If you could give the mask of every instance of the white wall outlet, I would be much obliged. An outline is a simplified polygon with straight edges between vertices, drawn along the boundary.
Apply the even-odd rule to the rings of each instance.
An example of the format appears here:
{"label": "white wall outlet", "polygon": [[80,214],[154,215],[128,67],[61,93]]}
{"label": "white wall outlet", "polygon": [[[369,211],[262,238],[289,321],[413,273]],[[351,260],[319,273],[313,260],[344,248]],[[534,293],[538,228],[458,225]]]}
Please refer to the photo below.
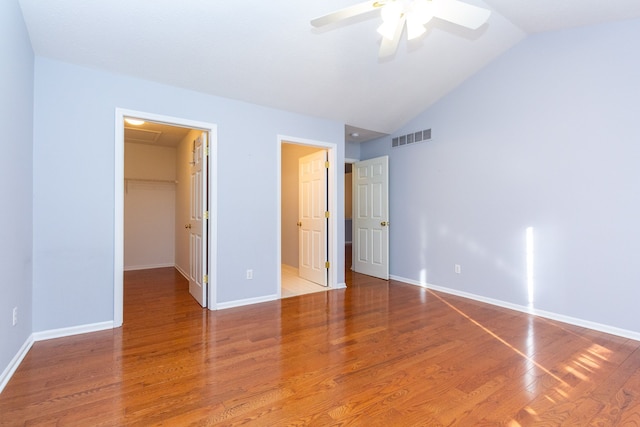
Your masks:
{"label": "white wall outlet", "polygon": [[18,322],[18,308],[16,307],[13,308],[12,319],[12,325],[15,326]]}
{"label": "white wall outlet", "polygon": [[247,269],[246,272],[246,279],[249,280],[253,279],[253,270],[251,269]]}
{"label": "white wall outlet", "polygon": [[454,270],[456,274],[461,274],[461,266],[459,264],[455,264],[454,266]]}

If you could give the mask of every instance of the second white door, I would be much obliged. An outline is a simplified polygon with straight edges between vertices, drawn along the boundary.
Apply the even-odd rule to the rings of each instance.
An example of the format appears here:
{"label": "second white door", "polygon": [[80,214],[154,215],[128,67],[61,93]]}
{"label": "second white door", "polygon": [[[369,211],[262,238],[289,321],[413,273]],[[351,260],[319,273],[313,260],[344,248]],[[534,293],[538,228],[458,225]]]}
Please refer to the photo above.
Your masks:
{"label": "second white door", "polygon": [[381,157],[355,163],[353,170],[353,194],[354,198],[353,211],[353,240],[353,268],[356,272],[388,280],[389,276],[389,247],[388,188],[388,156]]}
{"label": "second white door", "polygon": [[299,234],[299,276],[307,280],[314,282],[323,286],[327,286],[327,228],[328,220],[327,197],[327,154],[324,150],[299,158],[299,218],[298,222]]}

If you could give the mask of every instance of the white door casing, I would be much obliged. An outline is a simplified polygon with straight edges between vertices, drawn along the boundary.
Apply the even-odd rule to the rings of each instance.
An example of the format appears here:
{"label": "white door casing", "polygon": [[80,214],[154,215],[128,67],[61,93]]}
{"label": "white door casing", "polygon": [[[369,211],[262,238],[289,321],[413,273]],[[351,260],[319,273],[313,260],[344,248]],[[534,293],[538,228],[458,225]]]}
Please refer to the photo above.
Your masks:
{"label": "white door casing", "polygon": [[353,226],[354,232],[353,255],[353,270],[356,272],[388,280],[389,276],[389,247],[388,186],[388,156],[381,157],[355,163],[353,167]]}
{"label": "white door casing", "polygon": [[207,146],[207,133],[203,132],[193,143],[193,159],[190,169],[190,211],[188,228],[189,234],[189,291],[202,307],[207,307],[207,284],[208,280],[207,273],[207,218],[208,214],[207,199]]}
{"label": "white door casing", "polygon": [[315,153],[299,158],[299,220],[298,224],[299,248],[299,276],[305,279],[324,286],[328,286],[327,279],[327,237],[328,214],[327,203],[327,153],[324,149]]}
{"label": "white door casing", "polygon": [[[216,185],[217,169],[217,125],[212,123],[127,109],[115,107],[114,162],[114,247],[113,255],[114,259],[113,268],[113,327],[120,327],[123,323],[123,301],[124,239],[124,118],[128,117],[202,130],[206,131],[209,138],[209,150],[207,175],[210,182],[208,186],[208,204],[209,208],[208,231],[208,239],[209,243],[208,254],[209,258],[207,264],[210,272],[215,272],[217,263],[217,189]],[[209,273],[208,289],[208,309],[217,309],[216,275]]]}

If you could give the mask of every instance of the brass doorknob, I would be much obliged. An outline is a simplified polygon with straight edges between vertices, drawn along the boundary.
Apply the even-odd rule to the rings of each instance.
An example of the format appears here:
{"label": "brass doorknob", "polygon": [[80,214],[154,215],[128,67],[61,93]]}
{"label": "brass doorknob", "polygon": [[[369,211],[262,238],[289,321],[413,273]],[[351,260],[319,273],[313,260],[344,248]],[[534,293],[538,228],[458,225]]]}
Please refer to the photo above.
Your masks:
{"label": "brass doorknob", "polygon": [[381,222],[380,225],[384,227],[389,225],[389,222],[385,221]]}
{"label": "brass doorknob", "polygon": [[301,227],[302,226],[302,222],[297,222],[297,226]]}
{"label": "brass doorknob", "polygon": [[185,227],[185,229],[191,229],[191,224],[186,224]]}

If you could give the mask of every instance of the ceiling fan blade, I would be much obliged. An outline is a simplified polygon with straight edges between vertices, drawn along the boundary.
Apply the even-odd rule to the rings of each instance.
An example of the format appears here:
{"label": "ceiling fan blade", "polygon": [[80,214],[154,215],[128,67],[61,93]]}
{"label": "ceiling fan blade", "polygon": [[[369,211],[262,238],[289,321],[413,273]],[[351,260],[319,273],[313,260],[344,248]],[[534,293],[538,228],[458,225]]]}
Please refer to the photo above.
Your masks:
{"label": "ceiling fan blade", "polygon": [[398,19],[397,24],[393,38],[389,39],[383,36],[379,52],[379,58],[385,58],[393,55],[396,51],[405,25],[406,18],[404,15]]}
{"label": "ceiling fan blade", "polygon": [[488,19],[491,12],[489,10],[475,6],[456,0],[433,0],[434,16],[447,21],[475,30],[485,23]]}
{"label": "ceiling fan blade", "polygon": [[334,23],[342,20],[366,13],[378,9],[386,3],[382,1],[369,1],[357,4],[334,12],[311,20],[311,25],[315,27],[319,27]]}

